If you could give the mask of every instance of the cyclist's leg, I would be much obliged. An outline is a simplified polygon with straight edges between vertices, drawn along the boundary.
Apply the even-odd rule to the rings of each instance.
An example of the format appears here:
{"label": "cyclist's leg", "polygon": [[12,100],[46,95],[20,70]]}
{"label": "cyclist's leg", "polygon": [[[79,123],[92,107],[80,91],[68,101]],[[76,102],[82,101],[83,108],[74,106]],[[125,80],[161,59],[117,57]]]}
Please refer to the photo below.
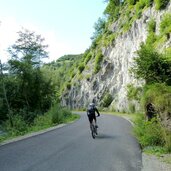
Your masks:
{"label": "cyclist's leg", "polygon": [[94,113],[93,118],[94,119],[96,128],[98,128],[96,116]]}
{"label": "cyclist's leg", "polygon": [[93,116],[94,126],[94,132],[97,136],[98,132],[97,134],[97,129],[98,127],[96,121],[97,123],[96,116]]}
{"label": "cyclist's leg", "polygon": [[90,126],[91,131],[92,130],[92,126],[93,118],[90,114],[88,117]]}

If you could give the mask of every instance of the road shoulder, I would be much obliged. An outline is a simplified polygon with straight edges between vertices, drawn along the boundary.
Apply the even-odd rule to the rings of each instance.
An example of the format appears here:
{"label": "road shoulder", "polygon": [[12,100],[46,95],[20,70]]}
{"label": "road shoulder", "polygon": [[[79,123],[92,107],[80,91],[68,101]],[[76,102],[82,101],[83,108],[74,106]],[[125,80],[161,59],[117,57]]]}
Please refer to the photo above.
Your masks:
{"label": "road shoulder", "polygon": [[142,153],[142,162],[143,166],[142,171],[171,171],[171,164],[169,164],[163,161],[166,159],[164,158],[171,157],[171,154],[167,155],[163,155],[160,157],[159,157],[152,155],[148,155],[144,153]]}
{"label": "road shoulder", "polygon": [[52,127],[42,130],[35,132],[29,133],[25,135],[16,137],[17,138],[11,138],[13,139],[6,140],[0,143],[0,146],[8,144],[14,142],[22,140],[28,138],[42,134],[46,132],[54,130],[58,128],[60,128],[66,125],[67,124],[62,124]]}
{"label": "road shoulder", "polygon": [[[166,163],[166,161],[169,157],[169,161],[171,158],[171,154],[167,154],[163,155],[160,157],[158,157],[154,155],[149,155],[143,152],[142,153],[142,171],[171,171],[171,165],[170,163]],[[128,121],[132,124],[133,127],[134,125],[134,124],[129,117],[125,116],[122,116],[122,118],[126,119]]]}

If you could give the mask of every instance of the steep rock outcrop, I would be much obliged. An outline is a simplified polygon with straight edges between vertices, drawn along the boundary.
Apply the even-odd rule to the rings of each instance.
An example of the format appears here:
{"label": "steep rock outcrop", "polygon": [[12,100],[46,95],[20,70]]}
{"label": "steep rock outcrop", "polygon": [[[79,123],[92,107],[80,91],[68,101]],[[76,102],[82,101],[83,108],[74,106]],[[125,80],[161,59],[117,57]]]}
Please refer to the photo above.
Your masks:
{"label": "steep rock outcrop", "polygon": [[[117,37],[111,46],[106,48],[102,48],[103,56],[104,54],[104,59],[102,64],[102,68],[97,74],[93,74],[93,60],[88,61],[88,69],[85,69],[82,73],[83,79],[75,80],[73,85],[70,90],[66,91],[62,98],[62,103],[72,108],[82,108],[86,107],[88,103],[94,99],[96,100],[97,105],[100,105],[103,99],[104,95],[108,92],[113,96],[113,101],[111,105],[115,110],[122,111],[128,111],[129,102],[127,98],[127,85],[131,83],[135,85],[135,86],[142,85],[144,81],[137,80],[130,74],[129,70],[133,63],[133,58],[136,57],[136,52],[139,48],[142,42],[145,42],[148,33],[147,28],[148,23],[153,17],[156,22],[156,33],[159,34],[159,26],[162,19],[163,14],[167,12],[171,11],[171,4],[169,4],[167,8],[163,11],[156,11],[154,7],[146,9],[143,14],[141,18],[135,21],[132,25],[131,29],[127,32]],[[171,39],[169,39],[162,47],[167,47],[171,46]],[[118,23],[114,23],[111,27],[111,31],[115,32]],[[138,107],[138,103],[135,103],[136,107]],[[87,75],[92,75],[88,78],[85,78],[89,76]]]}

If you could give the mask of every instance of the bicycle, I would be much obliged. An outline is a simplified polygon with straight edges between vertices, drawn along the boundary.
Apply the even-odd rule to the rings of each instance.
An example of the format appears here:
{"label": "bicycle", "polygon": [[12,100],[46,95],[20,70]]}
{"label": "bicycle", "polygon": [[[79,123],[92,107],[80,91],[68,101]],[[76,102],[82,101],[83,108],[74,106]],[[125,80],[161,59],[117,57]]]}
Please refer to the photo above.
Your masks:
{"label": "bicycle", "polygon": [[97,125],[95,125],[95,121],[94,118],[91,124],[90,123],[91,134],[93,138],[94,140],[97,134],[98,135],[97,129]]}

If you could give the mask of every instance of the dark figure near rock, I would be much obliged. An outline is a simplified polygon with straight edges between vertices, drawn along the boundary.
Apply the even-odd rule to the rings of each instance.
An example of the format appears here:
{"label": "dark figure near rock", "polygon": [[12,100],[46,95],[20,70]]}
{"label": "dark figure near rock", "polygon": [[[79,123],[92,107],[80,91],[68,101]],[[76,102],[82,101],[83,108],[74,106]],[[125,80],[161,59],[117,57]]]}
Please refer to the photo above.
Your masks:
{"label": "dark figure near rock", "polygon": [[146,106],[146,115],[147,121],[150,121],[152,118],[156,116],[156,111],[154,105],[152,103],[148,103]]}

